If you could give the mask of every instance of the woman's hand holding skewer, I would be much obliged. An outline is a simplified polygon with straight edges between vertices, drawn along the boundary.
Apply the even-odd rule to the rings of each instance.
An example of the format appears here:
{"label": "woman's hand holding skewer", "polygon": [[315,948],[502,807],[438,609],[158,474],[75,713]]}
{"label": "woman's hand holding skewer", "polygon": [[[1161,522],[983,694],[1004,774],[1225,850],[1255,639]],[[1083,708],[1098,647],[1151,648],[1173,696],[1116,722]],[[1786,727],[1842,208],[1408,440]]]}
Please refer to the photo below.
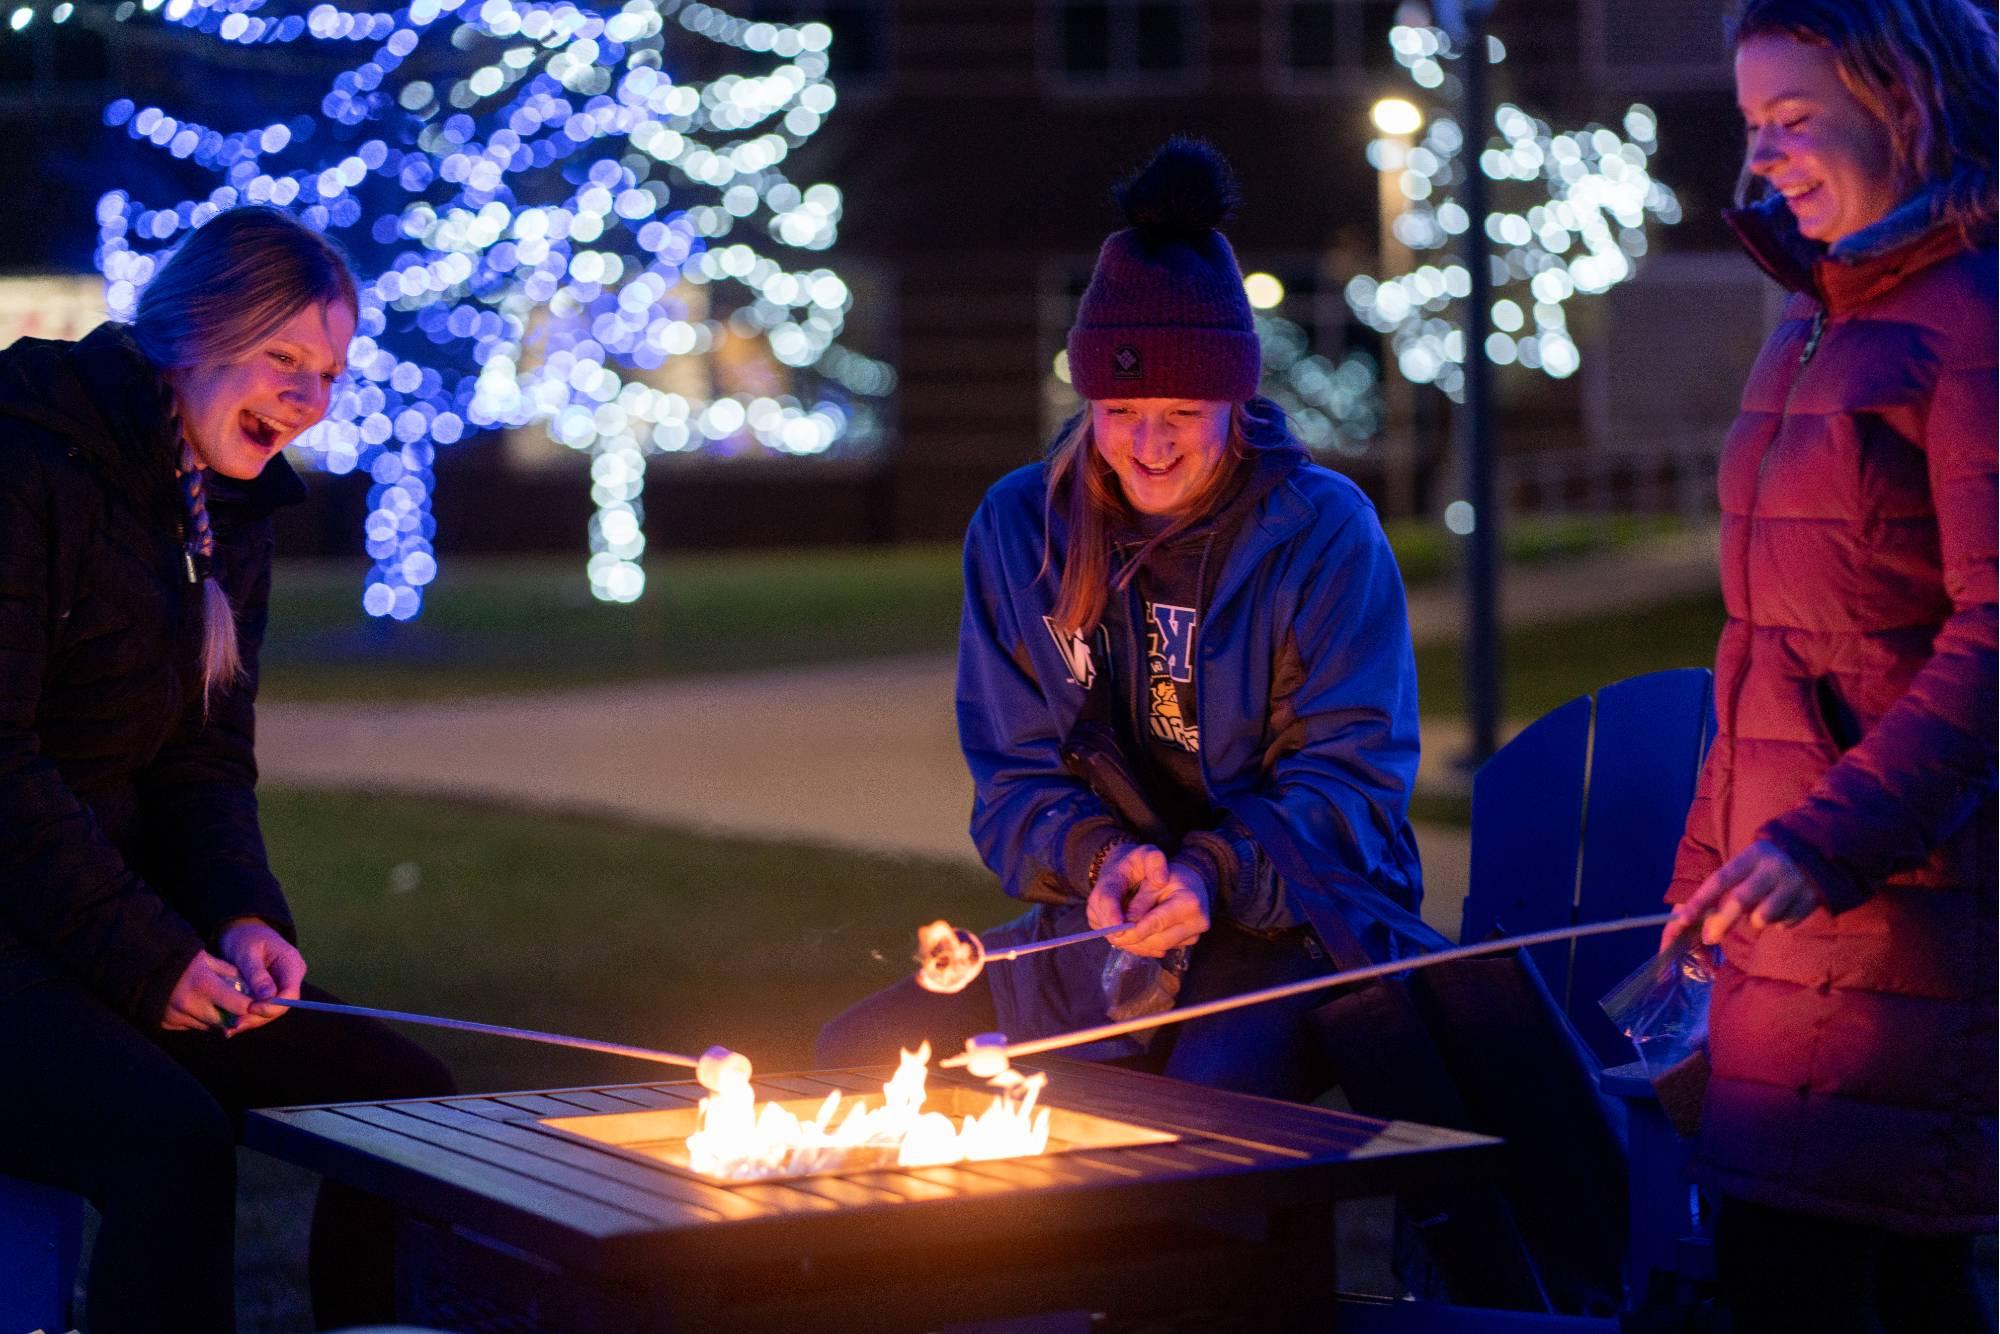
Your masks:
{"label": "woman's hand holding skewer", "polygon": [[1741,923],[1754,935],[1773,925],[1796,925],[1825,904],[1819,888],[1791,858],[1774,845],[1760,839],[1747,846],[1709,876],[1690,898],[1673,909],[1672,919],[1661,934],[1661,950],[1671,947],[1684,935],[1699,931],[1702,942],[1715,945]]}
{"label": "woman's hand holding skewer", "polygon": [[205,951],[199,951],[185,968],[169,996],[159,1025],[165,1031],[204,1031],[220,1027],[232,1029],[245,1022],[251,1003],[234,965]]}
{"label": "woman's hand holding skewer", "polygon": [[[225,923],[217,939],[223,955],[234,965],[253,1002],[264,1002],[273,997],[297,999],[308,967],[300,952],[274,928],[258,917],[241,917]],[[245,1018],[234,1030],[239,1033],[272,1021],[285,1013],[284,1007],[254,1003]]]}
{"label": "woman's hand holding skewer", "polygon": [[1086,905],[1087,920],[1094,929],[1130,921],[1134,929],[1108,938],[1112,945],[1132,953],[1156,958],[1175,948],[1194,943],[1209,927],[1209,888],[1201,874],[1182,861],[1169,862],[1159,849],[1150,845],[1132,845],[1119,851],[1102,866]]}

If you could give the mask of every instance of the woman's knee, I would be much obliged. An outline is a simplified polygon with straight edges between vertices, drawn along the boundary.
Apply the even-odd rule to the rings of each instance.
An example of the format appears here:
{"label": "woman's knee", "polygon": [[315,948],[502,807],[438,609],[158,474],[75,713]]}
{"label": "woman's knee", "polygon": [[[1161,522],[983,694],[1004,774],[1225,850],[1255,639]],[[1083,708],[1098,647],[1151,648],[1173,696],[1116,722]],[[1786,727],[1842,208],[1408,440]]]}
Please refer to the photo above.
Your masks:
{"label": "woman's knee", "polygon": [[824,1024],[816,1039],[815,1064],[820,1069],[834,1069],[869,1063],[869,1057],[865,1054],[870,1046],[868,1036],[875,1028],[865,1010],[872,997],[850,1007]]}
{"label": "woman's knee", "polygon": [[960,993],[947,996],[927,992],[906,978],[857,1002],[827,1023],[819,1034],[815,1059],[822,1069],[891,1063],[899,1049],[913,1049],[928,1039],[937,1048],[956,1050],[968,1036],[994,1027],[992,992],[982,978]]}

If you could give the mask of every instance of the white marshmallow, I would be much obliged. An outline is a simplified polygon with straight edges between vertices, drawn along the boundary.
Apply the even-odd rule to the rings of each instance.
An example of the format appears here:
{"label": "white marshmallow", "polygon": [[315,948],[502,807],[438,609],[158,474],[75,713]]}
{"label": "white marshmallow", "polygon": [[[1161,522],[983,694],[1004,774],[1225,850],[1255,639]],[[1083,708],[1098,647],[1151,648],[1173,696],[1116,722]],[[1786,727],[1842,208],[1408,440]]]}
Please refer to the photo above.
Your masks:
{"label": "white marshmallow", "polygon": [[718,1044],[711,1047],[701,1055],[697,1067],[697,1079],[702,1086],[713,1092],[719,1092],[730,1077],[747,1084],[751,1077],[752,1067],[748,1057]]}

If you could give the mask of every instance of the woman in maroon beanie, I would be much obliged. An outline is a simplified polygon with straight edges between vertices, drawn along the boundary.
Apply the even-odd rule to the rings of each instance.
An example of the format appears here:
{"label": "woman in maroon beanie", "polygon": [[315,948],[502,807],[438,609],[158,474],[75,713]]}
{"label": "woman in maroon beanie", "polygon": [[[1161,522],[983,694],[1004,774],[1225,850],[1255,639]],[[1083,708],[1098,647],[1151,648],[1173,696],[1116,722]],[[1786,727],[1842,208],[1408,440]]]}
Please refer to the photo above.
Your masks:
{"label": "woman in maroon beanie", "polygon": [[1722,580],[1729,617],[1716,656],[1718,735],[1698,788],[1669,897],[1677,906],[1668,939],[1693,922],[1726,956],[1712,997],[1710,1082],[1695,1159],[1696,1177],[1722,1196],[1716,1232],[1722,1292],[1742,1331],[1987,1328],[1970,1270],[1971,1235],[1995,1229],[1996,649],[1995,36],[1987,18],[1967,0],[1747,0],[1735,26],[1737,95],[1748,130],[1746,186],[1765,195],[1729,217],[1752,256],[1794,293],[1753,371],[1721,462]]}
{"label": "woman in maroon beanie", "polygon": [[[1234,201],[1228,166],[1205,144],[1175,140],[1118,193],[1131,224],[1106,239],[1067,343],[1070,377],[1087,406],[1059,432],[1043,458],[1001,479],[988,493],[968,532],[956,706],[961,744],[975,787],[971,836],[1008,894],[1036,906],[984,937],[989,950],[1130,921],[1131,931],[989,968],[963,993],[931,996],[908,981],[859,1003],[822,1032],[821,1064],[876,1063],[925,1038],[950,1048],[995,1027],[1017,1040],[1100,1024],[1172,989],[1106,985],[1113,960],[1155,983],[1187,966],[1180,1004],[1332,972],[1332,960],[1382,957],[1439,940],[1416,916],[1422,881],[1406,810],[1418,758],[1415,672],[1400,576],[1373,509],[1352,483],[1306,458],[1275,405],[1257,396],[1261,350],[1235,255],[1218,229]],[[1310,995],[1164,1029],[1153,1043],[1114,1038],[1070,1054],[1145,1061],[1177,1078],[1273,1096],[1313,1097],[1332,1077],[1300,1017],[1321,999]]]}

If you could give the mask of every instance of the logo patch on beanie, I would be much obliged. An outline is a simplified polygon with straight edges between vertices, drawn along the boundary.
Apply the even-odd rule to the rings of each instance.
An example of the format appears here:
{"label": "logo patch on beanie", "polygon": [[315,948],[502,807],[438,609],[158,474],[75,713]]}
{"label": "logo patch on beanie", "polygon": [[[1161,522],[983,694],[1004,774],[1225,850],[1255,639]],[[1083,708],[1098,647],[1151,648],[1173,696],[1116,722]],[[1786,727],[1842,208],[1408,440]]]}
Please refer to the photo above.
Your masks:
{"label": "logo patch on beanie", "polygon": [[1113,354],[1111,375],[1113,379],[1126,380],[1134,380],[1143,378],[1142,358],[1137,346],[1129,344],[1117,346]]}

